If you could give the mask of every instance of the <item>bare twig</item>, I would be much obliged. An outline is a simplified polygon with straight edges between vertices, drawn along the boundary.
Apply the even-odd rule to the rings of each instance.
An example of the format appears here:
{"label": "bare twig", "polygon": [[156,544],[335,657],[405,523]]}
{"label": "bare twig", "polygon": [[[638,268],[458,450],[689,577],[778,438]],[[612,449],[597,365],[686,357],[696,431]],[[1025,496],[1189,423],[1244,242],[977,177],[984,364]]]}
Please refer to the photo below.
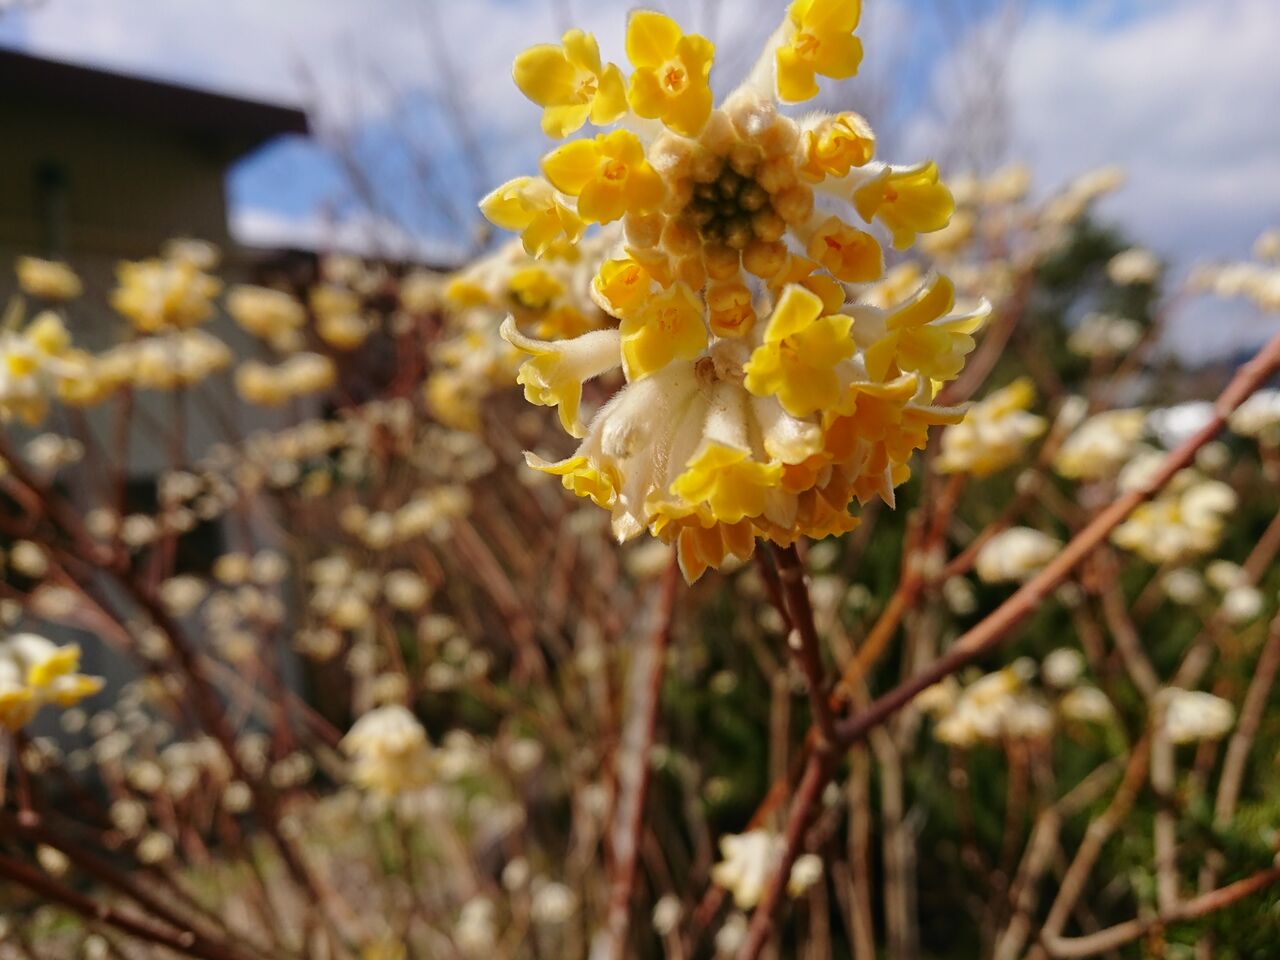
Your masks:
{"label": "bare twig", "polygon": [[633,666],[637,681],[629,722],[619,749],[619,800],[613,838],[613,874],[611,879],[608,918],[610,957],[621,960],[627,956],[627,937],[639,846],[644,825],[645,804],[650,776],[650,755],[654,741],[666,652],[670,641],[679,568],[673,560],[664,573],[658,601],[657,624],[646,648]]}

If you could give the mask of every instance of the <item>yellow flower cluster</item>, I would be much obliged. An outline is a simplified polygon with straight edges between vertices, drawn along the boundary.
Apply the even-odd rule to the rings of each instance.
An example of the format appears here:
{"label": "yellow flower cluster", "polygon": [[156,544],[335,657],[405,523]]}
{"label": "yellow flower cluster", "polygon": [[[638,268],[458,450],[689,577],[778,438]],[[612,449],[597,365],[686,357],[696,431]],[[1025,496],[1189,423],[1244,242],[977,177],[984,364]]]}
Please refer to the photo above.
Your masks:
{"label": "yellow flower cluster", "polygon": [[82,375],[64,391],[64,401],[76,405],[91,405],[100,401],[111,392],[125,386],[148,390],[169,391],[196,384],[229,367],[233,361],[231,351],[223,341],[202,329],[174,331],[156,336],[143,337],[115,346],[96,356],[89,356]]}
{"label": "yellow flower cluster", "polygon": [[20,289],[28,295],[55,302],[61,302],[76,299],[81,295],[83,287],[79,277],[67,264],[57,261],[50,261],[24,255],[16,260],[15,269]]}
{"label": "yellow flower cluster", "polygon": [[15,731],[26,725],[44,705],[50,704],[63,708],[71,707],[102,689],[103,680],[77,673],[81,650],[74,644],[59,646],[37,634],[21,633],[11,635],[0,641],[0,727]]}
{"label": "yellow flower cluster", "polygon": [[237,368],[235,380],[237,392],[247,402],[267,406],[279,406],[297,397],[317,393],[330,387],[335,381],[336,371],[332,360],[322,354],[303,352],[292,355],[275,366],[255,360],[246,361]]}
{"label": "yellow flower cluster", "polygon": [[430,779],[431,751],[425,730],[409,710],[399,704],[377,707],[361,717],[342,740],[342,749],[353,757],[352,780],[359,786],[380,795],[391,796],[427,785]]}
{"label": "yellow flower cluster", "polygon": [[286,351],[295,348],[306,320],[305,310],[293,296],[283,291],[241,283],[230,290],[226,298],[226,309],[237,324],[246,331],[267,341],[278,350]]}
{"label": "yellow flower cluster", "polygon": [[591,280],[606,248],[616,242],[616,235],[607,231],[573,246],[562,241],[548,245],[536,259],[517,241],[512,241],[451,277],[443,291],[450,336],[431,351],[434,368],[426,383],[427,406],[438,419],[456,428],[476,431],[480,425],[480,402],[496,388],[510,385],[516,374],[520,353],[496,334],[503,317],[510,315],[519,328],[543,339],[571,338],[613,322],[591,299]]}
{"label": "yellow flower cluster", "polygon": [[1065,440],[1055,456],[1054,469],[1063,477],[1080,480],[1098,480],[1111,477],[1131,458],[1146,426],[1146,413],[1139,409],[1123,409],[1103,412],[1091,417],[1082,424]]}
{"label": "yellow flower cluster", "polygon": [[202,271],[193,258],[183,256],[121,263],[117,269],[118,286],[111,294],[112,307],[128,319],[140,333],[154,333],[174,329],[186,329],[197,325],[212,317],[214,310],[213,299],[222,287],[221,282]]}
{"label": "yellow flower cluster", "polygon": [[1234,489],[1221,481],[1206,479],[1193,470],[1186,470],[1175,476],[1173,480],[1154,500],[1141,504],[1111,535],[1115,543],[1154,564],[1173,564],[1210,553],[1217,548],[1225,531],[1227,519],[1239,504]]}
{"label": "yellow flower cluster", "polygon": [[[849,505],[875,497],[891,502],[930,426],[958,421],[962,412],[933,404],[941,384],[957,376],[988,312],[984,302],[957,309],[954,285],[944,276],[927,275],[892,304],[874,303],[868,286],[885,277],[883,242],[900,249],[947,224],[954,202],[932,162],[902,168],[874,160],[875,138],[865,119],[853,113],[792,119],[779,111],[779,103],[808,99],[818,91],[816,77],[851,77],[861,57],[857,0],[795,0],[746,81],[717,108],[708,85],[714,46],[658,12],[633,12],[625,39],[633,75],[600,63],[594,38],[572,30],[559,46],[536,46],[516,59],[515,82],[544,112],[544,130],[562,136],[590,121],[618,126],[555,148],[542,160],[542,177],[522,177],[497,188],[480,206],[494,224],[520,233],[525,250],[535,257],[563,245],[579,245],[590,224],[608,224],[600,236],[616,238],[591,279],[592,297],[619,325],[563,339],[536,338],[514,318],[503,324],[503,336],[529,356],[517,376],[530,403],[557,406],[564,429],[583,441],[574,455],[554,463],[529,454],[531,466],[560,477],[565,487],[609,510],[620,541],[646,531],[676,546],[683,573],[690,581],[731,555],[746,559],[759,537],[780,544],[846,532],[857,524]],[[621,368],[624,386],[589,419],[583,415],[583,383]]]}
{"label": "yellow flower cluster", "polygon": [[82,377],[86,368],[86,356],[73,349],[71,339],[61,319],[50,310],[39,314],[21,330],[6,330],[0,333],[0,422],[16,418],[33,427],[44,419],[52,396],[74,392],[76,382]]}
{"label": "yellow flower cluster", "polygon": [[995,473],[1022,460],[1029,443],[1044,433],[1048,423],[1042,418],[1028,411],[1036,398],[1031,380],[1021,378],[1008,386],[994,392],[970,409],[961,423],[947,429],[942,436],[941,452],[937,462],[939,470],[945,473],[966,473],[981,477]]}

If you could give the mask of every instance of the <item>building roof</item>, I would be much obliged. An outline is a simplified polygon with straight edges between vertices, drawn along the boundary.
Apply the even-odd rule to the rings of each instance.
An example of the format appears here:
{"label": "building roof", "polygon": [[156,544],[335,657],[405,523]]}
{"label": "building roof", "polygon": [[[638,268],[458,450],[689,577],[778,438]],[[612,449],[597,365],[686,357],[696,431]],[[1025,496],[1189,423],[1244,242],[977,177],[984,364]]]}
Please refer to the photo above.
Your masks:
{"label": "building roof", "polygon": [[211,138],[235,152],[247,152],[272,137],[288,133],[305,134],[309,132],[306,114],[298,108],[247,99],[147,78],[139,77],[43,58],[11,50],[0,50],[0,100],[18,100],[25,104],[41,104],[148,123]]}

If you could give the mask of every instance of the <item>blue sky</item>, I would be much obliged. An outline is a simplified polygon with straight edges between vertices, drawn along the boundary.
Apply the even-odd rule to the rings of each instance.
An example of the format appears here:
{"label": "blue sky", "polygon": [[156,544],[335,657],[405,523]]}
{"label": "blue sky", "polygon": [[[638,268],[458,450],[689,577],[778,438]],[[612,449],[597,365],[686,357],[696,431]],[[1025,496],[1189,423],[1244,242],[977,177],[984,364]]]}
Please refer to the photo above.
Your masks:
{"label": "blue sky", "polygon": [[[624,18],[633,0],[104,0],[26,0],[0,15],[0,45],[310,108],[320,142],[281,141],[242,161],[229,177],[234,223],[250,240],[340,238],[355,245],[375,235],[441,255],[466,247],[475,236],[474,202],[488,186],[532,167],[546,144],[538,129],[538,113],[509,82],[510,58],[529,43],[555,39],[568,22],[597,33],[606,57],[621,61]],[[1102,211],[1177,266],[1198,258],[1243,257],[1262,228],[1280,224],[1280,149],[1273,112],[1280,99],[1280,1],[1267,0],[864,0],[865,65],[859,78],[832,91],[832,105],[862,109],[876,122],[886,147],[906,161],[927,153],[950,157],[965,108],[1002,74],[1006,150],[987,153],[1028,162],[1041,192],[1093,167],[1118,163],[1129,170],[1129,183]],[[652,4],[718,41],[717,86],[732,85],[786,5],[780,0],[660,0]],[[1236,318],[1228,337],[1214,324],[1213,347],[1258,340],[1267,332]],[[354,186],[342,158],[353,159],[377,187],[372,198]],[[1192,316],[1176,334],[1194,344],[1208,320]],[[464,148],[468,138],[486,145],[479,157]]]}

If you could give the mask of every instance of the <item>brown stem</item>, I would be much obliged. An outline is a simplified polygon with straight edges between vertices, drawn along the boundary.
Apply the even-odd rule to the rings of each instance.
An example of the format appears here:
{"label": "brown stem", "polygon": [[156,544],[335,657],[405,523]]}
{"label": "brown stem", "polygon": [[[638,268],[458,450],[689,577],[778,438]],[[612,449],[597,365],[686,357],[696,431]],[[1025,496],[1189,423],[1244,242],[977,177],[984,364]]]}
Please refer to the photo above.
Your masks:
{"label": "brown stem", "polygon": [[795,795],[784,832],[782,853],[753,915],[746,939],[738,955],[738,960],[757,960],[773,930],[773,918],[780,904],[786,881],[799,854],[806,829],[834,768],[834,757],[829,750],[818,749],[811,752]]}
{"label": "brown stem", "polygon": [[89,920],[107,924],[142,940],[163,946],[182,954],[208,960],[237,960],[238,955],[217,945],[203,941],[190,931],[173,932],[148,921],[132,917],[107,904],[96,901],[52,880],[37,870],[19,861],[0,854],[0,876],[29,889],[51,903],[56,903]]}
{"label": "brown stem", "polygon": [[1082,958],[1096,955],[1133,941],[1155,928],[1206,916],[1265,889],[1280,880],[1280,866],[1273,866],[1236,882],[1193,898],[1174,910],[1148,918],[1135,918],[1084,936],[1067,938],[1047,935],[1041,941],[1051,958]]}
{"label": "brown stem", "polygon": [[673,560],[664,573],[659,596],[656,627],[645,650],[633,667],[642,683],[637,686],[630,719],[619,751],[620,767],[618,776],[620,796],[613,838],[614,869],[611,880],[608,925],[610,943],[609,956],[617,960],[625,959],[630,912],[651,767],[649,756],[653,747],[666,653],[671,637],[679,565]]}
{"label": "brown stem", "polygon": [[767,546],[763,553],[762,567],[768,567],[771,559],[774,563],[787,618],[791,626],[788,644],[806,677],[808,692],[815,723],[824,741],[829,744],[835,740],[835,726],[826,691],[818,637],[808,590],[804,578],[804,569],[794,545],[770,550]]}

